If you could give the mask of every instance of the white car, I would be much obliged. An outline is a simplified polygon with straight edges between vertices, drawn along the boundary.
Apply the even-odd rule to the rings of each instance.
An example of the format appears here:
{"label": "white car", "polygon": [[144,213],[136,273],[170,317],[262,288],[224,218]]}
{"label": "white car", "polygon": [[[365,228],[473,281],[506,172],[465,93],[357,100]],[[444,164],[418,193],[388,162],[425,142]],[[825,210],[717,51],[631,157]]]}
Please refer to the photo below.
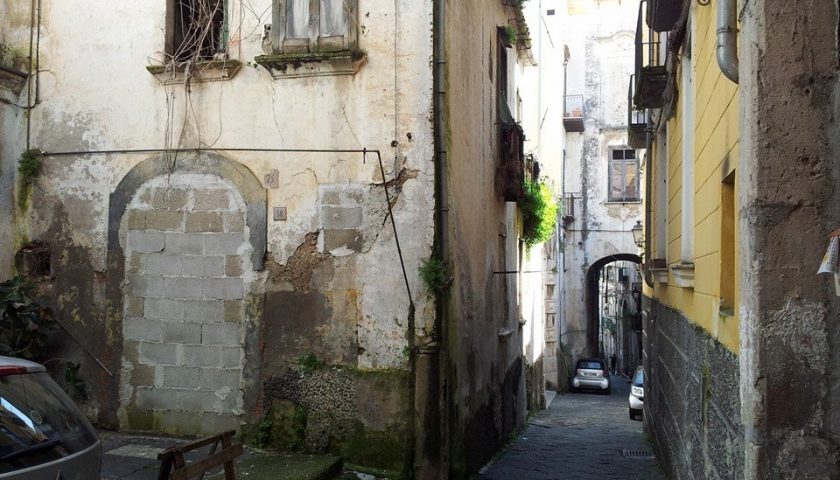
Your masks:
{"label": "white car", "polygon": [[571,386],[572,393],[584,389],[591,389],[609,395],[611,391],[609,372],[603,359],[591,358],[584,358],[577,361],[575,371],[575,375],[572,379]]}
{"label": "white car", "polygon": [[630,419],[634,419],[638,416],[640,420],[643,415],[644,399],[644,371],[642,366],[638,366],[634,374],[631,383],[631,391],[629,397],[629,415]]}

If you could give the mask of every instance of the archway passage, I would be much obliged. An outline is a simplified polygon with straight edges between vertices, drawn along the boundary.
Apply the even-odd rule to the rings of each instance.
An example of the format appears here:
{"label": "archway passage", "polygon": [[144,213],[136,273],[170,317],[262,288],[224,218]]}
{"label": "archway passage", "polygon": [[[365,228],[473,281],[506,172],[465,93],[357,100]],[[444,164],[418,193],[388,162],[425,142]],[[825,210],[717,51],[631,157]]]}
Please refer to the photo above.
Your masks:
{"label": "archway passage", "polygon": [[602,274],[606,266],[615,262],[630,262],[637,265],[641,264],[641,256],[634,254],[617,254],[602,258],[592,264],[587,270],[585,284],[586,319],[587,331],[587,352],[589,356],[607,356],[602,341],[602,293],[603,287],[601,283]]}

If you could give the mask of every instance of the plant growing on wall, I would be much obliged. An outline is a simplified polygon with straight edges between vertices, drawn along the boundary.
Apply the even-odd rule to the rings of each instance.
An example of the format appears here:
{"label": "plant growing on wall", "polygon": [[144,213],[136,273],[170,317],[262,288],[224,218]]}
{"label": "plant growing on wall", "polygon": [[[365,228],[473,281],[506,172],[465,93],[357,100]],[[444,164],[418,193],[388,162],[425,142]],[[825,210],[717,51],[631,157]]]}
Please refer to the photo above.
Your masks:
{"label": "plant growing on wall", "polygon": [[445,264],[438,257],[434,256],[425,260],[419,268],[420,274],[428,290],[437,294],[442,294],[447,288],[450,282],[450,276]]}
{"label": "plant growing on wall", "polygon": [[518,36],[518,32],[517,28],[511,25],[507,25],[505,28],[505,32],[507,41],[511,46],[516,44],[517,36]]}
{"label": "plant growing on wall", "polygon": [[527,247],[546,241],[554,232],[557,216],[557,205],[548,186],[541,182],[526,179],[524,183],[524,194],[518,203],[523,219],[523,228],[522,237]]}
{"label": "plant growing on wall", "polygon": [[27,206],[32,184],[39,174],[41,170],[40,150],[36,149],[30,149],[22,153],[18,161],[19,185],[19,195],[18,200],[20,208],[23,209]]}
{"label": "plant growing on wall", "polygon": [[48,309],[42,308],[34,299],[32,295],[33,286],[20,277],[18,276],[0,284],[0,354],[10,356],[20,357],[43,363],[51,351],[50,338],[57,326]]}

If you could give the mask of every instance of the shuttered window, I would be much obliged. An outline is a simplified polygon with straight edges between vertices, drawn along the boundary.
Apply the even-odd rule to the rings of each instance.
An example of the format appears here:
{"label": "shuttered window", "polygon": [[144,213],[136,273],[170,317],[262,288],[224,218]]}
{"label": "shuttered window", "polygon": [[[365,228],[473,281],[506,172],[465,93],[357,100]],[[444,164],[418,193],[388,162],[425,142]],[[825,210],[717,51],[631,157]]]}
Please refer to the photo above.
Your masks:
{"label": "shuttered window", "polygon": [[357,38],[356,26],[357,10],[357,0],[275,0],[272,25],[272,48],[275,53],[312,53],[356,50]]}
{"label": "shuttered window", "polygon": [[609,167],[608,184],[609,192],[608,201],[613,202],[634,202],[640,200],[639,186],[639,163],[634,149],[612,149],[610,152]]}

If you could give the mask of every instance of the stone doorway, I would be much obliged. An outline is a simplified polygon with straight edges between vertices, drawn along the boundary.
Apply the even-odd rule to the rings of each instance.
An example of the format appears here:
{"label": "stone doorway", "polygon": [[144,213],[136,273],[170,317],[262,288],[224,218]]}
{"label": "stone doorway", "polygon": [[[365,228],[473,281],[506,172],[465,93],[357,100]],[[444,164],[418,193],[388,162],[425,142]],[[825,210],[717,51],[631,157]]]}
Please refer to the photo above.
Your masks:
{"label": "stone doorway", "polygon": [[120,226],[120,236],[125,254],[125,284],[123,334],[123,353],[120,402],[120,427],[132,430],[200,434],[238,427],[243,414],[244,312],[246,285],[244,273],[251,271],[251,247],[246,219],[246,204],[236,187],[216,175],[192,173],[173,173],[147,181],[139,186],[126,208]]}

